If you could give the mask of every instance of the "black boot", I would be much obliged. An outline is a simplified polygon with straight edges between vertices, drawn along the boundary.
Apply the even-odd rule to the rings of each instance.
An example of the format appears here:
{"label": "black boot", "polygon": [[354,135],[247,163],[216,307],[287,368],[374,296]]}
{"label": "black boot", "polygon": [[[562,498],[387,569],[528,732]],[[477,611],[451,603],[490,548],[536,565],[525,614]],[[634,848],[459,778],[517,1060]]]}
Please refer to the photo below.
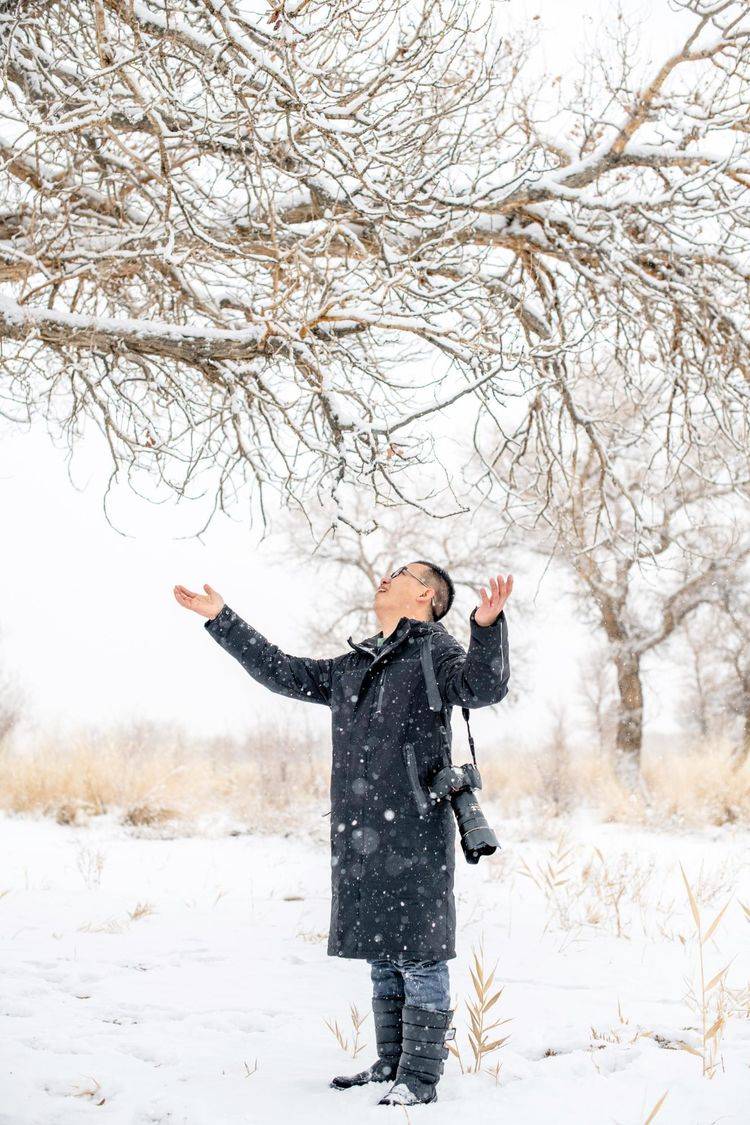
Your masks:
{"label": "black boot", "polygon": [[404,1003],[404,996],[399,997],[373,998],[372,1002],[378,1059],[368,1068],[352,1076],[336,1076],[329,1085],[336,1089],[345,1089],[373,1082],[382,1082],[391,1081],[395,1078],[401,1053],[402,1029],[402,1019],[401,1014]]}
{"label": "black boot", "polygon": [[454,1010],[432,1010],[415,1006],[405,1005],[402,1012],[403,1030],[402,1052],[393,1086],[377,1104],[384,1105],[409,1105],[435,1102],[437,1098],[436,1086],[444,1069],[444,1061],[450,1053],[443,1043],[455,1037],[455,1028],[450,1026]]}

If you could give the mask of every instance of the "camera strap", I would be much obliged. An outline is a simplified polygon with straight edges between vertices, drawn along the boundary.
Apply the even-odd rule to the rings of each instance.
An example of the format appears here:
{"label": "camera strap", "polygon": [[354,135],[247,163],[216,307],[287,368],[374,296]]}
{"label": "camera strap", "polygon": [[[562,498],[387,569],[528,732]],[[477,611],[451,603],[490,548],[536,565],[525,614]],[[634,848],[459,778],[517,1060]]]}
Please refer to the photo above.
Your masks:
{"label": "camera strap", "polygon": [[[426,635],[421,645],[420,656],[430,709],[441,713],[440,717],[446,762],[448,766],[452,765],[450,753],[450,746],[447,734],[447,712],[443,705],[438,683],[435,675],[432,648],[433,635],[431,630]],[[477,765],[474,740],[471,731],[469,719],[469,708],[462,706],[462,713],[467,725],[468,739],[474,765]]]}

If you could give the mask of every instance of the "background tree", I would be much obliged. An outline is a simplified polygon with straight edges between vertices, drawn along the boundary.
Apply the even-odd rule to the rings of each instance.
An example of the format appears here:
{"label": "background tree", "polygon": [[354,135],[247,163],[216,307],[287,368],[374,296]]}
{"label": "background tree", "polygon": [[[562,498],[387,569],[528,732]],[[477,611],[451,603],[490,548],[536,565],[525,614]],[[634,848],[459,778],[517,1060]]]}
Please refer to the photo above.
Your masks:
{"label": "background tree", "polygon": [[11,671],[7,661],[3,659],[2,648],[0,644],[0,752],[7,746],[13,734],[19,727],[23,718],[25,706],[25,694],[16,675]]}
{"label": "background tree", "polygon": [[703,738],[728,736],[734,740],[738,769],[742,766],[750,754],[750,616],[750,598],[747,593],[747,566],[739,566],[724,575],[717,591],[716,604],[698,616],[698,620],[689,623],[686,641],[691,656],[690,673],[683,698],[685,712]]}
{"label": "background tree", "polygon": [[589,648],[580,662],[580,681],[579,696],[591,733],[594,737],[597,751],[602,755],[607,755],[614,750],[616,743],[618,705],[617,685],[607,641],[598,636]]}
{"label": "background tree", "polygon": [[699,607],[684,623],[682,627],[667,644],[665,653],[677,671],[682,688],[677,701],[677,716],[681,728],[693,738],[698,745],[708,746],[712,742],[732,735],[731,727],[735,721],[729,697],[732,692],[732,672],[722,657],[724,623],[719,608],[722,597],[721,592],[716,599],[717,604]]}
{"label": "background tree", "polygon": [[[644,660],[656,653],[699,606],[716,603],[721,589],[734,578],[750,551],[750,524],[747,500],[748,480],[744,457],[725,436],[722,420],[703,419],[703,439],[699,445],[686,437],[680,410],[664,414],[658,389],[633,401],[627,392],[627,376],[615,359],[601,359],[594,372],[582,369],[576,373],[576,397],[587,417],[597,419],[598,436],[589,440],[585,429],[573,438],[557,462],[557,476],[549,475],[545,449],[546,435],[554,420],[541,412],[526,429],[522,458],[508,440],[484,450],[482,474],[491,475],[504,486],[516,509],[509,526],[511,538],[563,563],[576,578],[582,619],[602,631],[616,672],[618,696],[615,748],[624,776],[637,775],[643,740]],[[604,450],[611,473],[603,480],[600,457]]]}

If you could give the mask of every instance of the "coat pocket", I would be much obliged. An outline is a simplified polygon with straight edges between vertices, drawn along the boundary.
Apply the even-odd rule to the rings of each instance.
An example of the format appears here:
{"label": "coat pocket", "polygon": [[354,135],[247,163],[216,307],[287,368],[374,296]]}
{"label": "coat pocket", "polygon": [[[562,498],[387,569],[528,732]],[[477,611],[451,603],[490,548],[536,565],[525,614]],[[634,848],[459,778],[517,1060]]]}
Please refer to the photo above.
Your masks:
{"label": "coat pocket", "polygon": [[415,751],[412,743],[404,743],[403,752],[407,775],[415,804],[420,815],[424,815],[431,807],[433,803],[426,793],[419,779],[418,769]]}

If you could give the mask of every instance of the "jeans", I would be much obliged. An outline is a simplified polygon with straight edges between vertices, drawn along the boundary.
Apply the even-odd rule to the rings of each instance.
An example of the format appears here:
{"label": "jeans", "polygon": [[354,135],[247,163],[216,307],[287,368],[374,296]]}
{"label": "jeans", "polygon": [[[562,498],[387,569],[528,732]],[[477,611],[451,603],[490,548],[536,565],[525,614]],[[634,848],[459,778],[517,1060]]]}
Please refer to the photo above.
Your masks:
{"label": "jeans", "polygon": [[430,960],[422,961],[397,955],[395,959],[368,959],[373,985],[373,998],[403,997],[404,1003],[432,1010],[448,1010],[450,1005],[449,972],[447,960]]}

